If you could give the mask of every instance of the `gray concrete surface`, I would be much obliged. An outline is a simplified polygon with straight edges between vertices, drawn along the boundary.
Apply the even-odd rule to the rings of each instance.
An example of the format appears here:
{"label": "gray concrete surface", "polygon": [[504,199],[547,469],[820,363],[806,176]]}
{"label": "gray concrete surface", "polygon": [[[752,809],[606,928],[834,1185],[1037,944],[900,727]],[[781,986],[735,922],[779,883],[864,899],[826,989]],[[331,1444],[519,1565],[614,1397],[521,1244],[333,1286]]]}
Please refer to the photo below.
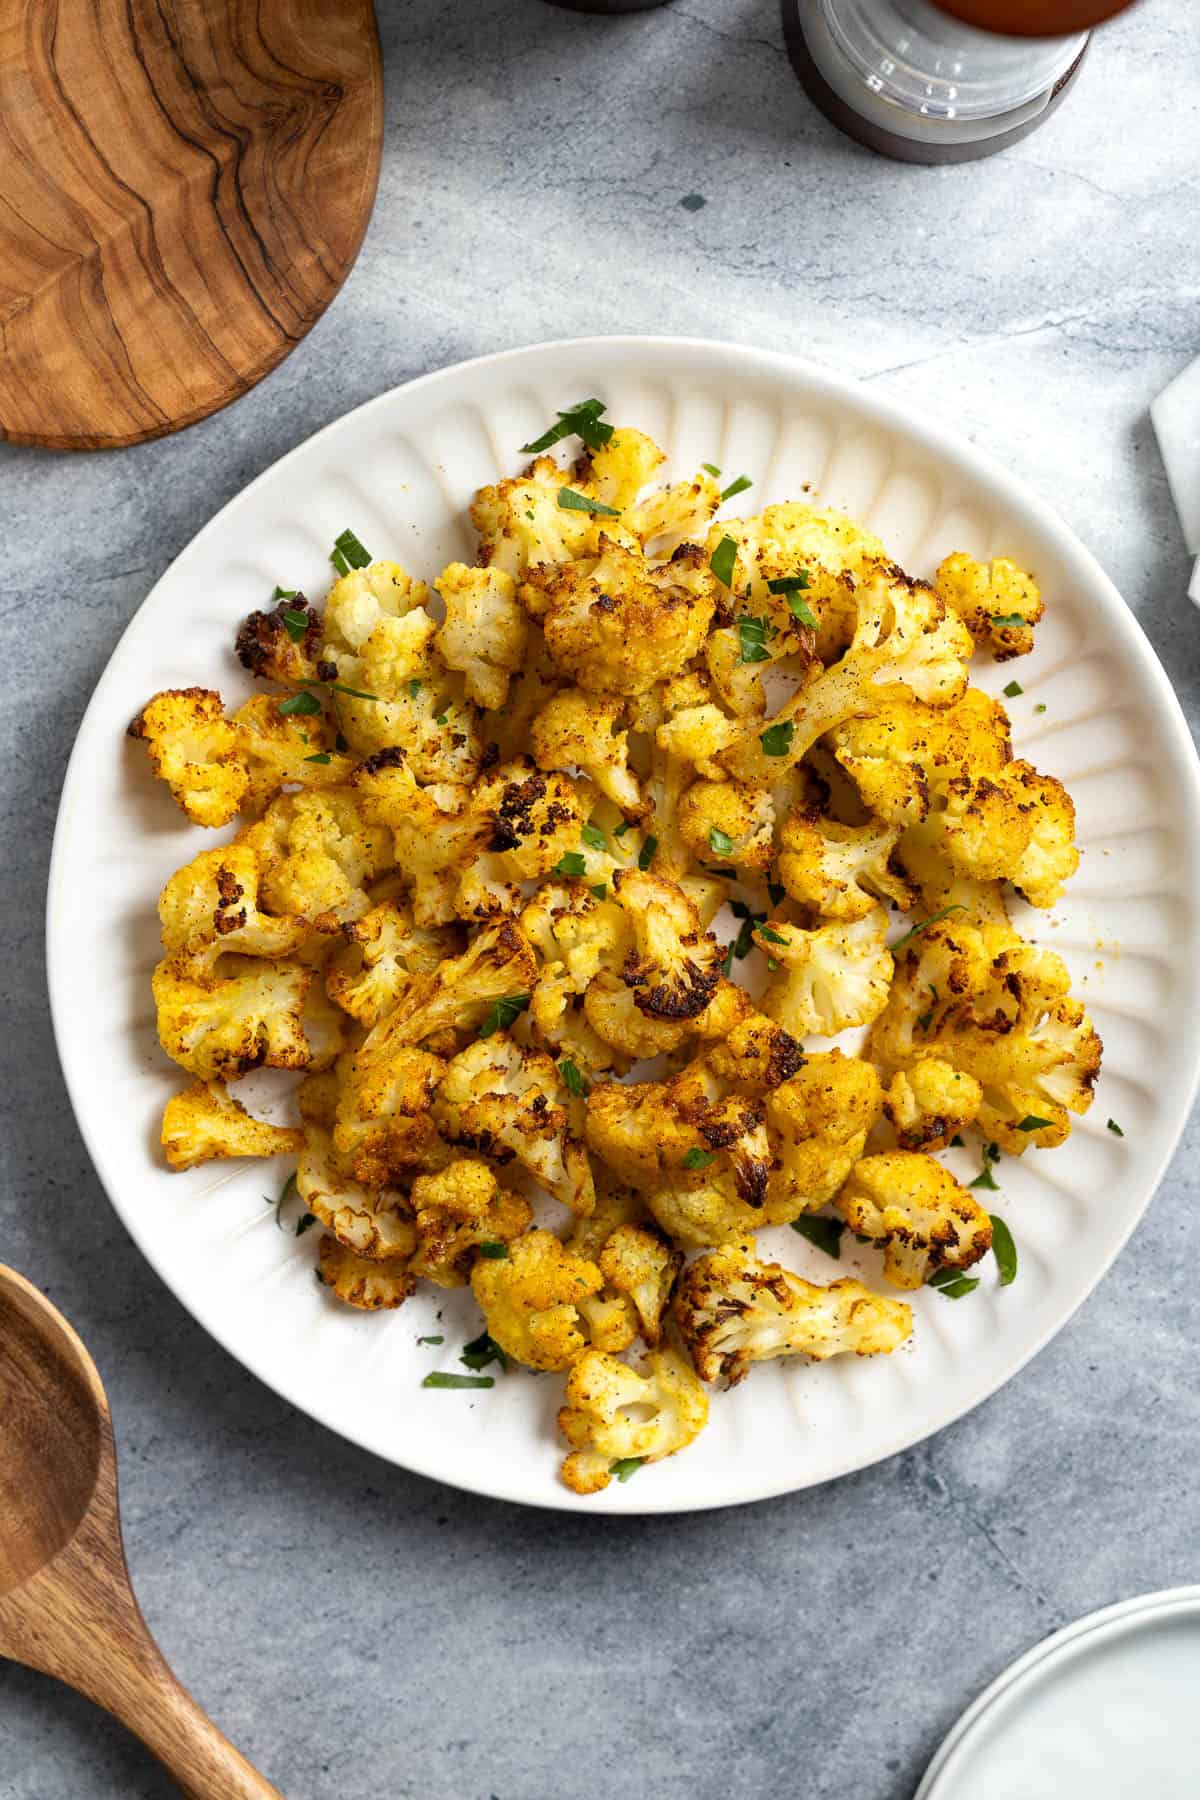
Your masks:
{"label": "gray concrete surface", "polygon": [[[386,1467],[291,1412],[207,1340],[141,1261],[108,1207],[73,1128],[51,1041],[42,967],[42,898],[58,790],[77,720],[123,626],[162,570],[215,508],[311,430],[399,381],[475,353],[574,332],[638,330],[707,334],[809,354],[921,404],[996,452],[1054,502],[1097,553],[1144,624],[1194,721],[1200,718],[1200,620],[1183,599],[1187,565],[1146,414],[1151,396],[1200,349],[1197,145],[1200,141],[1200,21],[1190,0],[1146,0],[1100,37],[1075,95],[1044,131],[995,161],[938,172],[880,162],[838,138],[799,93],[782,50],[776,0],[692,0],[617,21],[580,16],[530,0],[383,0],[389,123],[379,203],[361,258],[340,299],[290,361],[227,413],[162,444],[84,459],[0,449],[5,697],[1,711],[5,1032],[0,1040],[0,1255],[50,1290],[91,1344],[112,1394],[131,1563],[149,1619],[184,1681],[292,1799],[737,1800],[805,1792],[813,1800],[903,1800],[963,1704],[1010,1658],[1071,1617],[1121,1596],[1200,1577],[1196,1459],[1200,1133],[1193,1127],[1151,1212],[1108,1280],[1051,1347],[992,1401],[924,1447],[831,1488],[739,1511],[641,1523],[542,1515],[467,1498]],[[160,1800],[171,1788],[124,1732],[43,1678],[0,1666],[0,1800]]]}

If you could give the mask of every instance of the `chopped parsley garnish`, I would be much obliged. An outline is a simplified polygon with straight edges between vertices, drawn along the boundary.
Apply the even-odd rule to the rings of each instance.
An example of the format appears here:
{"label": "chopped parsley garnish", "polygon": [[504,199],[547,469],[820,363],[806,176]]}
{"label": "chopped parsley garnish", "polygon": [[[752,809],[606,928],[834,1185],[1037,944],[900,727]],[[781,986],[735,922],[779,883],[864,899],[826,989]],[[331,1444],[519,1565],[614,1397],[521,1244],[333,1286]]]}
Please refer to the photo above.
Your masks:
{"label": "chopped parsley garnish", "polygon": [[728,856],[733,852],[733,839],[725,832],[714,825],[709,832],[709,841],[710,847],[717,855]]}
{"label": "chopped parsley garnish", "polygon": [[420,691],[422,684],[420,678],[411,678],[408,683],[408,690],[410,699],[415,699]]}
{"label": "chopped parsley garnish", "polygon": [[647,871],[651,866],[658,849],[658,838],[652,835],[646,838],[638,854],[638,866],[641,871]]}
{"label": "chopped parsley garnish", "polygon": [[[967,1185],[973,1189],[977,1188],[993,1191],[1000,1191],[999,1184],[995,1181],[990,1162],[995,1160],[999,1153],[995,1146],[989,1146],[985,1148],[983,1162],[980,1174]],[[991,1155],[995,1149],[996,1155]]]}
{"label": "chopped parsley garnish", "polygon": [[497,1031],[507,1029],[529,1005],[531,996],[526,993],[501,998],[494,1003],[479,1029],[478,1035],[481,1039],[488,1037]]}
{"label": "chopped parsley garnish", "polygon": [[749,477],[743,474],[738,477],[723,490],[720,496],[722,503],[752,487],[753,483]]}
{"label": "chopped parsley garnish", "polygon": [[727,588],[732,586],[734,569],[738,550],[737,540],[725,534],[716,547],[710,559],[710,570]]}
{"label": "chopped parsley garnish", "polygon": [[327,752],[319,752],[307,756],[302,759],[306,762],[324,765],[328,765],[331,761],[331,755]]}
{"label": "chopped parsley garnish", "polygon": [[436,1371],[427,1375],[420,1384],[427,1389],[491,1389],[496,1385],[492,1376],[460,1375],[456,1373]]}
{"label": "chopped parsley garnish", "polygon": [[417,1337],[417,1345],[423,1345],[440,1346],[445,1342],[444,1335],[427,1335]]}
{"label": "chopped parsley garnish", "polygon": [[563,855],[554,867],[554,872],[567,877],[582,877],[586,872],[586,860],[581,852],[570,852]]}
{"label": "chopped parsley garnish", "polygon": [[298,597],[299,590],[285,590],[280,585],[276,584],[272,598],[276,602],[283,600],[292,600]]}
{"label": "chopped parsley garnish", "polygon": [[965,1142],[961,1135],[957,1133],[950,1139],[949,1147],[956,1147],[961,1148],[965,1147]]}
{"label": "chopped parsley garnish", "polygon": [[777,906],[782,903],[786,896],[786,888],[768,881],[767,891],[772,906]]}
{"label": "chopped parsley garnish", "polygon": [[288,696],[278,702],[278,711],[281,716],[301,715],[306,716],[319,714],[322,710],[320,701],[310,692],[303,691]]}
{"label": "chopped parsley garnish", "polygon": [[1047,703],[1037,703],[1034,707],[1035,714],[1044,714],[1047,710]]}
{"label": "chopped parsley garnish", "polygon": [[443,727],[448,721],[448,713],[444,712],[435,715],[435,723]]}
{"label": "chopped parsley garnish", "polygon": [[1006,697],[1019,697],[1025,692],[1019,682],[1014,679],[1005,685],[1003,692]]}
{"label": "chopped parsley garnish", "polygon": [[577,1098],[585,1098],[589,1091],[589,1085],[574,1061],[568,1058],[559,1063],[559,1070],[569,1094]]}
{"label": "chopped parsley garnish", "polygon": [[742,615],[737,620],[740,648],[740,661],[745,664],[761,662],[769,659],[770,653],[767,647],[768,639],[774,635],[774,628],[769,621],[752,615]]}
{"label": "chopped parsley garnish", "polygon": [[339,731],[335,739],[335,750],[340,753],[346,753],[349,749],[348,741],[343,734]]}
{"label": "chopped parsley garnish", "polygon": [[286,608],[282,616],[290,640],[294,643],[298,643],[303,640],[309,628],[310,621],[307,613],[300,609]]}
{"label": "chopped parsley garnish", "polygon": [[510,1364],[510,1360],[506,1353],[484,1329],[477,1338],[464,1345],[459,1360],[470,1369],[477,1371],[495,1362],[506,1372]]}
{"label": "chopped parsley garnish", "polygon": [[608,409],[600,400],[593,398],[566,409],[558,410],[556,424],[551,426],[539,437],[519,447],[523,453],[540,454],[569,435],[577,435],[592,450],[599,450],[611,439],[614,429],[613,425],[602,420],[601,415]]}
{"label": "chopped parsley garnish", "polygon": [[933,1019],[933,1011],[930,1009],[918,1017],[916,1023],[919,1030],[923,1033],[928,1033]]}
{"label": "chopped parsley garnish", "polygon": [[696,1147],[689,1149],[684,1158],[684,1167],[693,1170],[705,1169],[715,1160],[715,1153]]}
{"label": "chopped parsley garnish", "polygon": [[761,923],[756,928],[758,937],[770,943],[787,947],[790,940],[765,923]]}
{"label": "chopped parsley garnish", "polygon": [[581,840],[588,847],[598,851],[607,851],[608,842],[606,833],[600,828],[590,823],[585,823],[581,830]]}
{"label": "chopped parsley garnish", "polygon": [[792,615],[801,625],[813,629],[818,629],[818,620],[807,603],[799,592],[793,591],[787,595],[787,604]]}
{"label": "chopped parsley garnish", "polygon": [[602,901],[606,900],[608,891],[606,882],[589,886],[589,891],[597,901]]}
{"label": "chopped parsley garnish", "polygon": [[817,1215],[807,1215],[790,1222],[792,1229],[827,1255],[835,1259],[840,1259],[840,1241],[846,1227],[843,1221]]}
{"label": "chopped parsley garnish", "polygon": [[500,1241],[493,1241],[487,1240],[479,1243],[477,1247],[481,1256],[489,1260],[506,1260],[509,1256],[509,1249],[507,1243]]}
{"label": "chopped parsley garnish", "polygon": [[310,1212],[305,1212],[296,1223],[295,1230],[295,1236],[300,1237],[313,1226],[317,1223],[316,1215]]}
{"label": "chopped parsley garnish", "polygon": [[756,926],[762,923],[766,915],[752,912],[744,902],[736,900],[730,903],[733,914],[742,921],[737,937],[730,945],[725,961],[725,972],[727,979],[733,961],[745,958],[754,947],[753,933]]}
{"label": "chopped parsley garnish", "polygon": [[790,721],[781,721],[760,734],[760,744],[764,755],[771,757],[781,757],[787,755],[790,750],[795,732],[794,724]]}
{"label": "chopped parsley garnish", "polygon": [[557,502],[560,509],[583,512],[598,516],[611,517],[620,517],[619,510],[591,498],[563,485],[558,491]]}
{"label": "chopped parsley garnish", "polygon": [[1052,1121],[1030,1114],[1018,1122],[1016,1129],[1026,1133],[1052,1126]]}
{"label": "chopped parsley garnish", "polygon": [[961,903],[954,903],[921,921],[904,934],[890,947],[893,954],[926,929],[955,911],[965,910]]}
{"label": "chopped parsley garnish", "polygon": [[297,1190],[297,1177],[294,1172],[286,1180],[278,1198],[274,1203],[275,1211],[274,1215],[277,1228],[283,1229],[282,1211],[284,1207]]}
{"label": "chopped parsley garnish", "polygon": [[614,829],[613,836],[618,839],[623,838],[630,828],[630,820],[624,820]]}
{"label": "chopped parsley garnish", "polygon": [[328,1285],[322,1272],[319,1267],[315,1267],[313,1273],[317,1284],[323,1287]]}
{"label": "chopped parsley garnish", "polygon": [[340,576],[347,576],[352,569],[367,567],[371,562],[371,557],[353,531],[347,529],[339,535],[330,554],[330,561]]}
{"label": "chopped parsley garnish", "polygon": [[794,574],[778,578],[772,578],[767,582],[768,591],[774,594],[788,594],[796,590],[808,590],[811,585],[807,570],[801,570]]}
{"label": "chopped parsley garnish", "polygon": [[615,1460],[610,1465],[610,1472],[619,1482],[626,1482],[644,1465],[646,1458],[638,1456]]}
{"label": "chopped parsley garnish", "polygon": [[719,467],[709,462],[702,462],[700,467],[715,478],[719,478],[722,472]]}
{"label": "chopped parsley garnish", "polygon": [[798,571],[795,575],[768,580],[768,592],[784,596],[789,609],[798,623],[813,629],[818,628],[818,620],[802,597],[802,592],[811,586],[807,571]]}
{"label": "chopped parsley garnish", "polygon": [[1011,1231],[1003,1219],[996,1215],[990,1215],[992,1228],[992,1247],[999,1273],[999,1286],[1004,1287],[1012,1284],[1016,1277],[1018,1268],[1018,1254]]}
{"label": "chopped parsley garnish", "polygon": [[1000,615],[991,615],[990,623],[994,628],[1014,628],[1026,625],[1027,621],[1024,616],[1017,612]]}
{"label": "chopped parsley garnish", "polygon": [[1110,1117],[1107,1121],[1106,1128],[1115,1135],[1119,1137],[1124,1137],[1125,1133],[1118,1123]]}
{"label": "chopped parsley garnish", "polygon": [[930,1276],[928,1285],[937,1289],[944,1297],[955,1299],[963,1297],[975,1291],[980,1285],[980,1279],[965,1277],[952,1268],[941,1268]]}

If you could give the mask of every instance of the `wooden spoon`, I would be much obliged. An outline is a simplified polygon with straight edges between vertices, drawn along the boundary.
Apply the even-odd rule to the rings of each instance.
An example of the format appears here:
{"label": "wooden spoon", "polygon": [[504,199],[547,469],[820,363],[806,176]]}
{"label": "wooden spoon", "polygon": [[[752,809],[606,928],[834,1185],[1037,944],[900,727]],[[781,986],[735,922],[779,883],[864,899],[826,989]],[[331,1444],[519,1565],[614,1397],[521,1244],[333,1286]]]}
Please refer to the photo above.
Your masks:
{"label": "wooden spoon", "polygon": [[118,1511],[116,1461],[109,1408],[99,1374],[78,1336],[46,1298],[13,1270],[0,1266],[0,1654],[57,1677],[108,1710],[135,1732],[192,1800],[281,1800],[277,1789],[255,1771],[212,1723],[171,1673],[139,1610],[125,1562]]}

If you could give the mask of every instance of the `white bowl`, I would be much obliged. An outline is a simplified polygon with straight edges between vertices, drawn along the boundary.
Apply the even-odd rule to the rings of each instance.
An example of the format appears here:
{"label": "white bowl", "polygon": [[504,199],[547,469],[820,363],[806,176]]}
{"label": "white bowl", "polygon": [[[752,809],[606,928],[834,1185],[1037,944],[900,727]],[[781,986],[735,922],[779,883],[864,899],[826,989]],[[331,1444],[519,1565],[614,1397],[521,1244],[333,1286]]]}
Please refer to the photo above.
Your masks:
{"label": "white bowl", "polygon": [[[1194,1098],[1200,1040],[1200,783],[1194,749],[1172,690],[1138,625],[1101,569],[1047,505],[965,440],[874,391],[787,357],[706,341],[604,338],[537,346],[453,367],[382,396],[320,432],[251,484],[198,534],[149,595],[120,642],[85,714],[64,786],[48,890],[50,998],[65,1077],[82,1132],[112,1203],[164,1281],[229,1351],[298,1407],[386,1459],[452,1484],[521,1502],[607,1512],[677,1511],[746,1502],[828,1480],[897,1452],[938,1430],[997,1389],[1069,1319],[1120,1250],[1158,1184]],[[479,1324],[469,1296],[424,1291],[394,1314],[364,1316],[333,1304],[313,1280],[314,1240],[277,1232],[263,1197],[276,1194],[287,1168],[232,1162],[169,1175],[156,1146],[162,1104],[182,1078],[157,1047],[149,983],[158,948],[155,897],[171,871],[218,837],[188,826],[123,731],[138,707],[159,687],[205,683],[239,699],[249,688],[230,650],[236,623],[280,584],[320,595],[329,581],[328,549],[343,527],[426,578],[475,547],[464,508],[475,487],[521,466],[520,448],[563,406],[593,394],[662,443],[679,473],[707,460],[755,482],[734,509],[800,495],[803,488],[865,520],[910,571],[927,575],[950,548],[1010,555],[1036,572],[1049,605],[1033,656],[975,677],[994,692],[1016,674],[1025,692],[1011,703],[1017,751],[1068,782],[1077,804],[1082,870],[1052,916],[1019,909],[1023,929],[1062,953],[1107,1045],[1095,1106],[1062,1149],[1003,1160],[993,1201],[1015,1232],[1022,1261],[1017,1283],[1000,1291],[989,1261],[980,1290],[957,1303],[928,1290],[917,1296],[914,1343],[893,1358],[762,1365],[736,1393],[714,1396],[710,1427],[690,1450],[586,1500],[572,1497],[556,1481],[558,1380],[512,1373],[478,1394],[421,1389],[425,1372],[448,1367]],[[874,1253],[848,1247],[837,1265],[785,1229],[763,1234],[764,1248],[816,1279],[877,1270]],[[277,1079],[255,1075],[244,1090],[254,1103],[283,1101]],[[418,1336],[441,1333],[443,1347],[417,1346]]]}

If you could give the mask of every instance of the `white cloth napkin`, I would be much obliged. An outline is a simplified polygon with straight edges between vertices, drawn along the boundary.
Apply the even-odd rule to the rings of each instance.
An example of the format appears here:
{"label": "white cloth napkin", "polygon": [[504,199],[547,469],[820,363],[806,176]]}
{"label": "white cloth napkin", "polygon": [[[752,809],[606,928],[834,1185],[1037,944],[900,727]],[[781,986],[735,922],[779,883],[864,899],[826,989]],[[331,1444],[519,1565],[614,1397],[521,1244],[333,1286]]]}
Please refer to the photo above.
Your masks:
{"label": "white cloth napkin", "polygon": [[1174,503],[1179,516],[1188,549],[1196,559],[1188,591],[1194,603],[1200,607],[1200,362],[1199,358],[1180,374],[1152,403],[1150,411]]}

